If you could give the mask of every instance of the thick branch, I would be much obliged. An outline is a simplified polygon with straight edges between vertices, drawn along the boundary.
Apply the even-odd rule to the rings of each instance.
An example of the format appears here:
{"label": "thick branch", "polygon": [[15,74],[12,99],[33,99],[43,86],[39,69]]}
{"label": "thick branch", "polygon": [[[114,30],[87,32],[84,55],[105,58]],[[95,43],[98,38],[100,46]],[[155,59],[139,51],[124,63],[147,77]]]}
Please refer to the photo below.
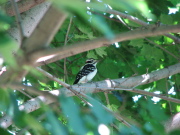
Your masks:
{"label": "thick branch", "polygon": [[[120,34],[115,36],[115,38],[111,40],[107,40],[106,38],[99,38],[94,40],[88,41],[83,42],[67,46],[59,47],[60,48],[50,49],[46,50],[46,49],[42,51],[38,51],[33,54],[31,58],[34,60],[42,57],[52,55],[56,55],[55,58],[45,61],[46,64],[52,62],[53,62],[58,59],[62,59],[80,53],[97,48],[104,46],[106,46],[116,42],[119,42],[134,39],[147,37],[159,35],[163,35],[163,34],[171,32],[176,33],[180,31],[180,25],[174,25],[170,26],[164,26],[156,27],[154,26],[151,28],[141,30],[137,30],[126,32]],[[35,65],[39,66],[43,64],[44,64],[44,62],[42,63],[38,63]]]}
{"label": "thick branch", "polygon": [[[32,33],[41,19],[49,8],[50,4],[51,6],[50,2],[46,2],[42,3],[31,9],[22,14],[21,13],[22,21],[21,23],[24,31],[25,37],[29,37]],[[19,43],[20,43],[19,30],[18,28],[14,26],[15,27],[13,27],[8,30],[8,34]]]}
{"label": "thick branch", "polygon": [[18,7],[15,1],[13,0],[11,0],[12,6],[14,10],[15,14],[16,12],[16,17],[17,25],[19,29],[20,37],[20,44],[25,36],[24,35],[24,33],[23,28],[21,22],[22,24],[22,21],[21,16],[20,16]]}
{"label": "thick branch", "polygon": [[[180,103],[180,100],[172,98],[168,98],[168,97],[153,93],[149,92],[145,92],[142,90],[134,89],[130,89],[139,84],[143,85],[144,84],[151,83],[151,82],[159,80],[163,78],[166,78],[175,74],[180,73],[180,63],[179,63],[172,66],[156,71],[153,72],[149,74],[148,73],[149,77],[147,81],[141,82],[144,80],[143,76],[139,76],[127,78],[111,80],[107,80],[93,83],[88,83],[80,85],[75,85],[71,87],[78,92],[84,93],[88,93],[103,92],[111,90],[117,90],[117,89],[121,90],[125,90],[137,93],[144,94],[150,96],[154,96],[170,101],[178,103]],[[19,106],[19,109],[28,112],[28,113],[38,109],[39,107],[40,109],[41,102],[46,103],[44,104],[49,104],[55,101],[48,98],[47,99],[43,96],[39,96],[34,99],[32,99],[25,103]],[[74,93],[73,93],[65,88],[62,88],[59,90],[50,91],[50,93],[56,96],[58,96],[62,93],[68,96],[74,96]],[[0,126],[6,128],[12,124],[12,121],[11,117],[7,116],[4,116],[4,117],[0,119]]]}
{"label": "thick branch", "polygon": [[[27,69],[23,68],[25,65],[31,66],[33,65],[35,61],[29,61],[29,53],[35,50],[37,50],[41,48],[45,48],[50,42],[58,30],[60,26],[61,26],[65,19],[66,15],[57,9],[51,6],[50,7],[46,13],[41,20],[37,27],[31,35],[30,37],[24,40],[23,39],[22,45],[24,52],[24,56],[21,55],[16,57],[17,61],[17,67],[12,67],[7,70],[6,73],[1,76],[0,77],[0,82],[4,84],[10,80],[13,81],[17,80],[21,80],[27,73]],[[12,77],[13,75],[13,79]],[[50,20],[52,21],[49,21]]]}
{"label": "thick branch", "polygon": [[[108,8],[106,9],[104,9],[101,11],[116,15],[119,15],[120,17],[127,18],[127,19],[132,21],[140,25],[145,26],[150,25],[145,22],[133,16],[114,10],[112,10]],[[170,34],[164,33],[164,35],[174,40],[175,42],[180,43],[180,38],[174,36]]]}
{"label": "thick branch", "polygon": [[66,15],[57,9],[51,6],[50,7],[44,16],[41,20],[39,24],[38,24],[36,28],[30,37],[24,42],[23,47],[27,53],[31,52],[38,49],[45,47],[48,45],[64,21],[66,17]]}
{"label": "thick branch", "polygon": [[[20,13],[24,12],[41,3],[45,1],[46,0],[20,0],[22,1],[18,1],[17,4],[18,8]],[[10,2],[6,2],[5,4],[0,7],[4,9],[2,10],[5,10],[6,13],[11,16],[14,16],[15,14],[14,10],[13,10]]]}

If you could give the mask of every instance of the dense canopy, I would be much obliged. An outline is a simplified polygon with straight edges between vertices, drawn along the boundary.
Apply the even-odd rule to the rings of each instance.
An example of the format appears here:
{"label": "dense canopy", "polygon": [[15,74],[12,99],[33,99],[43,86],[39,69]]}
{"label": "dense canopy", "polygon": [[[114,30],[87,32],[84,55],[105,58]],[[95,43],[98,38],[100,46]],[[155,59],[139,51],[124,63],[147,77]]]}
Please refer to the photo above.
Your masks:
{"label": "dense canopy", "polygon": [[[0,131],[3,135],[14,134],[22,135],[23,134],[81,135],[125,135],[164,135],[168,134],[175,135],[180,134],[179,127],[180,119],[179,115],[180,107],[180,62],[180,14],[179,10],[180,4],[178,0],[116,0],[63,0],[59,1],[31,0],[4,0],[0,2],[0,98]],[[93,58],[101,61],[97,65],[98,72],[91,82],[73,85],[76,75],[84,64],[88,58]]]}

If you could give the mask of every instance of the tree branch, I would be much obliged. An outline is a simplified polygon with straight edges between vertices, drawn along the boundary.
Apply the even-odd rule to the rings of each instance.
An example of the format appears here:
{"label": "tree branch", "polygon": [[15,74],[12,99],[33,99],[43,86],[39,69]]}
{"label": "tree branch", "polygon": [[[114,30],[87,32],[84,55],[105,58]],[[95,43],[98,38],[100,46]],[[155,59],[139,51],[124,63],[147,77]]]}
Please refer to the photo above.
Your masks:
{"label": "tree branch", "polygon": [[[119,15],[120,17],[127,18],[127,19],[132,21],[140,25],[145,26],[150,25],[145,22],[135,17],[121,12],[114,10],[112,10],[108,8],[102,10],[101,8],[101,11],[116,15]],[[174,40],[175,42],[180,43],[180,38],[174,36],[170,34],[164,33],[164,35]]]}
{"label": "tree branch", "polygon": [[[0,77],[1,83],[3,84],[9,81],[10,79],[13,83],[13,80],[21,80],[27,73],[27,69],[24,68],[24,66],[31,66],[33,65],[35,61],[30,61],[29,56],[29,55],[32,51],[44,48],[48,45],[64,21],[66,17],[66,15],[57,9],[51,6],[50,7],[46,13],[41,20],[37,27],[33,32],[30,37],[24,40],[23,39],[22,46],[23,54],[17,55],[16,59],[17,63],[16,62],[17,67],[12,67],[7,70],[6,73],[1,76]],[[16,76],[12,75],[15,74]],[[51,20],[50,22],[48,21]],[[38,36],[38,41],[37,39]],[[12,78],[9,78],[10,77]]]}
{"label": "tree branch", "polygon": [[179,61],[180,58],[176,56],[161,46],[152,41],[147,38],[144,39],[146,40],[150,43],[161,49],[165,52],[172,56],[173,57],[177,60]]}
{"label": "tree branch", "polygon": [[[168,98],[168,97],[157,94],[150,92],[142,91],[144,90],[134,89],[133,87],[138,85],[141,84],[141,85],[151,83],[151,82],[159,80],[163,78],[166,78],[175,74],[180,73],[180,63],[173,65],[168,67],[148,74],[149,76],[149,78],[142,83],[143,79],[144,80],[143,76],[139,76],[127,78],[120,79],[108,80],[93,83],[89,83],[78,85],[73,85],[72,88],[78,92],[76,93],[90,93],[103,92],[111,90],[126,90],[132,92],[143,94],[150,96],[154,96],[170,101],[177,103],[180,103],[180,100],[172,98]],[[53,99],[52,100],[49,98],[45,98],[45,96],[39,96],[35,98],[34,98],[19,106],[19,109],[22,110],[26,111],[28,113],[38,109],[41,105],[41,102],[48,104],[55,102],[54,99],[54,97],[52,97]],[[67,96],[72,96],[76,95],[72,92],[71,91],[67,91],[67,88],[62,88],[58,90],[49,91],[49,93],[54,94],[52,95],[58,96],[62,94],[62,93],[66,95]],[[12,124],[12,121],[11,117],[7,116],[4,116],[4,117],[0,119],[0,126],[4,128],[6,128]]]}
{"label": "tree branch", "polygon": [[[22,14],[21,13],[22,21],[22,26],[24,31],[25,37],[29,37],[32,33],[46,12],[49,8],[50,4],[51,5],[49,1],[47,1],[35,7]],[[8,34],[15,40],[19,43],[20,43],[19,35],[19,31],[17,27],[12,27],[8,30]]]}
{"label": "tree branch", "polygon": [[[34,60],[36,60],[39,58],[46,56],[55,55],[53,56],[55,57],[44,62],[47,63],[45,64],[56,61],[58,59],[62,59],[80,53],[97,48],[104,46],[106,46],[116,42],[120,42],[133,39],[148,37],[158,35],[163,35],[163,34],[171,32],[176,33],[180,31],[180,25],[173,25],[169,26],[164,26],[156,27],[140,30],[135,30],[127,32],[122,33],[115,36],[115,38],[111,40],[107,40],[106,38],[100,38],[89,41],[85,41],[80,43],[74,44],[70,46],[65,46],[53,49],[43,50],[38,51],[33,54],[32,54],[31,58]],[[40,66],[41,65],[45,63],[37,63],[36,66]]]}
{"label": "tree branch", "polygon": [[[23,46],[23,51],[24,49],[26,53],[29,53],[35,50],[45,48],[43,47],[47,47],[60,27],[64,21],[66,17],[66,15],[65,14],[54,7],[52,6],[50,6],[50,7],[43,17],[40,22],[37,26],[35,30],[33,32],[31,36],[22,44]],[[38,36],[38,41],[37,39]]]}
{"label": "tree branch", "polygon": [[65,82],[62,81],[55,77],[49,73],[40,68],[35,68],[42,73],[44,75],[52,80],[53,80],[57,82],[64,87],[68,89],[66,90],[70,90],[73,94],[74,92],[74,96],[75,95],[85,103],[86,103],[86,104],[91,106],[91,104],[81,97],[78,95],[84,96],[82,97],[86,97],[81,93],[76,91],[77,90],[72,89],[70,85],[65,83]]}
{"label": "tree branch", "polygon": [[14,10],[16,17],[17,25],[19,29],[20,35],[20,44],[21,44],[23,39],[25,36],[23,30],[23,28],[21,22],[22,22],[21,17],[19,13],[19,10],[15,1],[13,0],[11,0],[12,6]]}
{"label": "tree branch", "polygon": [[[68,45],[67,44],[69,32],[71,27],[72,21],[72,17],[70,17],[70,20],[67,31],[65,38],[64,46]],[[64,81],[67,81],[69,84],[67,73],[66,60],[66,58],[64,58]]]}
{"label": "tree branch", "polygon": [[[41,2],[45,2],[45,0],[23,0],[16,2],[20,13],[24,12],[32,8],[37,5],[43,3]],[[1,7],[4,11],[5,10],[6,13],[11,16],[14,16],[15,14],[14,10],[10,7],[12,7],[11,4],[12,3],[7,2],[3,5],[1,5]]]}
{"label": "tree branch", "polygon": [[[173,54],[164,48],[152,41],[147,38],[144,38],[145,40],[152,44],[161,49],[165,52],[167,53],[179,61],[179,58],[177,57]],[[121,18],[118,18],[121,23],[126,26],[129,30],[134,30],[128,26]]]}

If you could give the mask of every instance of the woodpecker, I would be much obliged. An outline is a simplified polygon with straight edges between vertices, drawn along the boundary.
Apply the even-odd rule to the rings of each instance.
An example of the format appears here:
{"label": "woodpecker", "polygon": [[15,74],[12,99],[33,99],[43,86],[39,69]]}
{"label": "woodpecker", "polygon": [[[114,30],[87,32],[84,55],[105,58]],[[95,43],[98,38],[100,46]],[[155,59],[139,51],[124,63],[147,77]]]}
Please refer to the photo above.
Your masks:
{"label": "woodpecker", "polygon": [[86,60],[86,64],[82,67],[81,68],[77,75],[75,80],[73,84],[81,83],[85,83],[92,80],[96,74],[97,72],[97,70],[96,65],[99,61],[92,58],[90,58]]}

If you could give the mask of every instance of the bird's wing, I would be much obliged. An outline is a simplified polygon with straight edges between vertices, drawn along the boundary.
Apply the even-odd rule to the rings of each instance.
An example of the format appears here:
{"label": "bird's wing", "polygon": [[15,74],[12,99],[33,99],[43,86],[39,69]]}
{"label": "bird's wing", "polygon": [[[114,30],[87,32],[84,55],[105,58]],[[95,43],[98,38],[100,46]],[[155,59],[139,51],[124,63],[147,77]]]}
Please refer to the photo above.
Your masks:
{"label": "bird's wing", "polygon": [[87,75],[93,71],[94,71],[95,67],[95,66],[88,64],[84,66],[78,73],[76,77],[76,79],[74,83],[72,84],[77,84],[82,77]]}

